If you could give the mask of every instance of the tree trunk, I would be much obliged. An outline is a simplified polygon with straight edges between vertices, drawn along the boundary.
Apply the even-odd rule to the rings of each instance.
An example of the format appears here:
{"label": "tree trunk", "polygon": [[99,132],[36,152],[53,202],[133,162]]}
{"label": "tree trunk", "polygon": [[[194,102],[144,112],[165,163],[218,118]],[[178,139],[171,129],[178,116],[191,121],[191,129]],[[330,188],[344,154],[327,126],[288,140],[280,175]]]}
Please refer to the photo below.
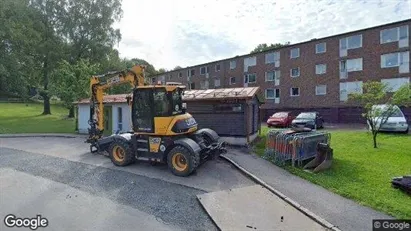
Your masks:
{"label": "tree trunk", "polygon": [[377,141],[376,136],[377,138],[377,132],[373,132],[373,140],[374,148],[377,148]]}
{"label": "tree trunk", "polygon": [[44,61],[43,72],[44,87],[44,91],[42,95],[44,103],[43,115],[46,115],[51,114],[50,103],[50,98],[47,91],[48,91],[48,82],[49,84],[48,75],[48,65],[47,56],[46,56]]}
{"label": "tree trunk", "polygon": [[69,113],[68,117],[70,118],[74,118],[75,116],[75,111],[73,106],[72,105],[69,109]]}

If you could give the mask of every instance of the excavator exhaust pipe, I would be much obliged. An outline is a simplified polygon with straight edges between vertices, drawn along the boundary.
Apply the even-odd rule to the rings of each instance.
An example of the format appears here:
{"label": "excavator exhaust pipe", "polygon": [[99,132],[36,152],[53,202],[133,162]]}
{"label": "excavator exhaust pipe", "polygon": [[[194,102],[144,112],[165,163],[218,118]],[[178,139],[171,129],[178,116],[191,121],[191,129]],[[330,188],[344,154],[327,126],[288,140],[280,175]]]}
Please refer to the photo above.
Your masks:
{"label": "excavator exhaust pipe", "polygon": [[329,144],[323,143],[318,143],[317,148],[317,153],[314,159],[307,163],[303,168],[306,169],[313,169],[312,172],[317,173],[325,170],[331,168],[333,159],[333,150],[334,149],[330,148]]}

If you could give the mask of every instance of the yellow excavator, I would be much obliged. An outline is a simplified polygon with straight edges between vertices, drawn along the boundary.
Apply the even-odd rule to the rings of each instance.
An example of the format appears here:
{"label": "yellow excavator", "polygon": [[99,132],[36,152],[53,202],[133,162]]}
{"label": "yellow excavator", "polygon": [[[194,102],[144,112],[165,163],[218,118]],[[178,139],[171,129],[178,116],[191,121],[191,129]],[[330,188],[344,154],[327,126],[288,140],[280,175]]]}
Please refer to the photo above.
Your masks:
{"label": "yellow excavator", "polygon": [[[92,76],[90,80],[91,100],[90,105],[89,136],[86,142],[90,144],[91,153],[107,151],[112,162],[118,166],[125,166],[133,163],[137,160],[149,161],[155,163],[166,163],[173,174],[179,176],[189,176],[200,164],[209,159],[213,159],[222,153],[226,152],[225,143],[221,141],[217,133],[209,128],[198,129],[198,125],[193,116],[186,112],[186,107],[182,99],[186,87],[178,83],[166,84],[156,84],[148,85],[144,84],[146,65],[136,65],[131,68],[123,71],[111,72],[101,75]],[[104,126],[103,99],[105,89],[128,82],[133,88],[132,95],[127,96],[126,100],[131,109],[132,127],[129,132],[116,133],[109,136],[103,136]]]}

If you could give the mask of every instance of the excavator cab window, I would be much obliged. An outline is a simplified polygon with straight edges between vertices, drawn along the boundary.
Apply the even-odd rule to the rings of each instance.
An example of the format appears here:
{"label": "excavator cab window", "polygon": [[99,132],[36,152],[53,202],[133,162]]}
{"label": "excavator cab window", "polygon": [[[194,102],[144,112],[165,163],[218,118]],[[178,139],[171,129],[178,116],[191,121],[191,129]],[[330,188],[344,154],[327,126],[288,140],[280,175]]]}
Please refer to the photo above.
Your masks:
{"label": "excavator cab window", "polygon": [[171,92],[170,95],[171,93],[172,111],[172,115],[176,115],[183,114],[182,101],[182,90],[178,88]]}
{"label": "excavator cab window", "polygon": [[145,132],[150,133],[154,132],[154,111],[152,106],[153,104],[153,89],[139,89],[134,91],[133,101],[132,106],[132,118],[134,131],[139,132]]}

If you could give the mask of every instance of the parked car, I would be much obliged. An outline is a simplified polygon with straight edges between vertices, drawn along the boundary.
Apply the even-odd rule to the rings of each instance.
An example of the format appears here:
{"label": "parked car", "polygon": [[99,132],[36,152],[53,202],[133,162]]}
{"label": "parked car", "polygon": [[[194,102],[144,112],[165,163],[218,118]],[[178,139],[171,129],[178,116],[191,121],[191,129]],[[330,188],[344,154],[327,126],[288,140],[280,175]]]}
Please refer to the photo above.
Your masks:
{"label": "parked car", "polygon": [[291,125],[294,127],[307,127],[312,129],[323,128],[324,126],[324,120],[320,114],[319,112],[302,112],[293,120]]}
{"label": "parked car", "polygon": [[290,126],[292,121],[295,117],[296,116],[293,116],[291,112],[278,112],[274,114],[268,118],[267,122],[267,126],[270,127],[288,127]]}
{"label": "parked car", "polygon": [[[394,105],[391,111],[391,114],[386,121],[386,122],[381,125],[381,121],[382,117],[385,117],[384,113],[388,113],[388,105],[382,104],[380,105],[373,105],[372,110],[375,110],[376,117],[376,128],[380,127],[380,131],[384,131],[401,132],[408,133],[409,131],[409,126],[407,122],[407,120],[400,108],[396,105]],[[371,130],[371,127],[368,121],[367,122],[369,130]],[[382,115],[379,119],[377,115],[383,114]]]}

